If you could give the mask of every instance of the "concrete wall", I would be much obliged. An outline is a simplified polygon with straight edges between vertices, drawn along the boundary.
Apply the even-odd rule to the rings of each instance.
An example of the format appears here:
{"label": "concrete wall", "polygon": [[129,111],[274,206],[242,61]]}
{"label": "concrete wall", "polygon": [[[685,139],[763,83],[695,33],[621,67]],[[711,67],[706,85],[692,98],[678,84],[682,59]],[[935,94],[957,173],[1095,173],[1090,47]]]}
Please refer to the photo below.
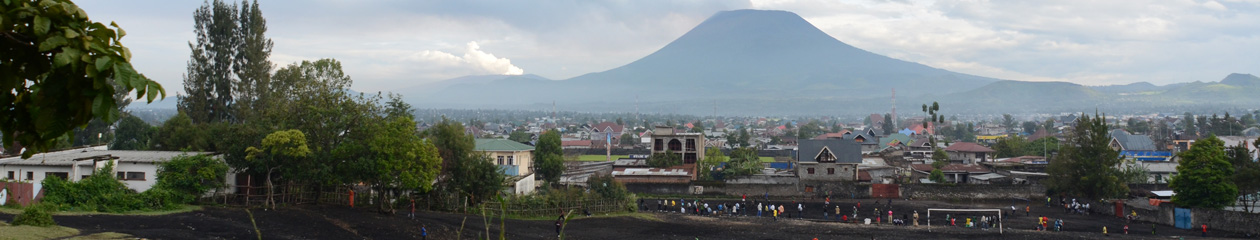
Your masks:
{"label": "concrete wall", "polygon": [[119,162],[115,168],[115,173],[124,172],[144,172],[144,179],[126,180],[118,179],[126,186],[138,192],[143,192],[153,187],[157,180],[157,165],[152,162]]}
{"label": "concrete wall", "polygon": [[678,184],[656,183],[623,183],[630,192],[667,195],[687,195],[691,194],[690,188],[690,184]]}
{"label": "concrete wall", "polygon": [[[840,164],[832,162],[826,162],[822,163],[816,162],[801,162],[798,166],[797,173],[803,181],[807,181],[811,180],[816,181],[855,181],[857,173],[857,164]],[[828,168],[832,169],[835,174],[828,174]],[[815,171],[811,174],[807,171],[812,168]]]}
{"label": "concrete wall", "polygon": [[1034,199],[1032,200],[1040,199],[1044,200],[1045,187],[1038,185],[975,185],[961,184],[957,185],[935,184],[901,184],[901,194],[903,198],[944,200],[955,199],[1008,199],[1015,198]]}
{"label": "concrete wall", "polygon": [[802,193],[806,187],[813,187],[815,192],[803,194],[811,195],[815,197],[826,197],[830,192],[830,196],[834,199],[868,198],[870,197],[870,184],[860,184],[852,182],[820,181],[802,181],[800,184],[800,188]]}

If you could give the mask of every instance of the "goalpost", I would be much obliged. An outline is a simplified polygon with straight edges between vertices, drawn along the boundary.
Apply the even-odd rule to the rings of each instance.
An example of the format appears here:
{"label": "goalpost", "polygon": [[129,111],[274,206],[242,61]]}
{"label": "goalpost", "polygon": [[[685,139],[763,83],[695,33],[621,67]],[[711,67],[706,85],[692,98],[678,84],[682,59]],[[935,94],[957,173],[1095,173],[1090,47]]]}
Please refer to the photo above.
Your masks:
{"label": "goalpost", "polygon": [[[931,217],[933,211],[944,212],[996,212],[997,219],[999,231],[1000,234],[1004,234],[1002,227],[1003,222],[1002,219],[1002,209],[954,209],[932,208],[927,209],[927,227],[929,232],[931,232]],[[945,220],[948,221],[948,219]]]}

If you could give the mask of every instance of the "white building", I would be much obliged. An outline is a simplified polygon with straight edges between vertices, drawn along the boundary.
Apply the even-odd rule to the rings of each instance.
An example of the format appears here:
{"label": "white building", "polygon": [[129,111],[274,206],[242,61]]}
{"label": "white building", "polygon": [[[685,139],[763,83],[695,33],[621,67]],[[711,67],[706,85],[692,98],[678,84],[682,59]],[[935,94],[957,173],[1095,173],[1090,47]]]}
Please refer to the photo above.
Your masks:
{"label": "white building", "polygon": [[[180,155],[194,155],[211,154],[204,152],[155,151],[109,150],[102,146],[36,154],[28,159],[23,159],[19,156],[0,158],[0,175],[3,179],[36,183],[40,183],[48,177],[59,177],[72,181],[78,181],[96,172],[112,161],[115,167],[112,174],[128,187],[138,192],[142,192],[152,188],[156,181],[158,165]],[[235,176],[229,171],[226,178],[228,187],[235,185]],[[224,189],[229,193],[235,189],[228,188]]]}

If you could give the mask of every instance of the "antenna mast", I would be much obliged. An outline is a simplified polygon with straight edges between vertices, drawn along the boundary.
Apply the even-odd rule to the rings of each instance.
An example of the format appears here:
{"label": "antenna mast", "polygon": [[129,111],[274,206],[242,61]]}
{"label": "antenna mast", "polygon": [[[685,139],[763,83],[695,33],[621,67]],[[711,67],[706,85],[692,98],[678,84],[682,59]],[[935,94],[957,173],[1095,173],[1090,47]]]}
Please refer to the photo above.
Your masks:
{"label": "antenna mast", "polygon": [[896,99],[895,88],[892,88],[892,109],[891,116],[892,124],[893,128],[892,131],[895,132],[897,127],[896,123],[897,119],[896,110]]}

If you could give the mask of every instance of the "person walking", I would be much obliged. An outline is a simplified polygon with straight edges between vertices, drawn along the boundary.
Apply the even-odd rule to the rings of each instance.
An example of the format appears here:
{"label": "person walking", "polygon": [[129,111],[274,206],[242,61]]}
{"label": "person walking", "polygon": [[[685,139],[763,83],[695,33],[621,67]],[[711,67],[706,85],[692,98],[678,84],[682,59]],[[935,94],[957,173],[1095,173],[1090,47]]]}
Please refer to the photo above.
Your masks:
{"label": "person walking", "polygon": [[1206,224],[1203,224],[1201,225],[1202,229],[1202,237],[1207,237],[1207,228]]}
{"label": "person walking", "polygon": [[1106,226],[1103,226],[1102,228],[1102,232],[1104,235],[1105,236],[1109,236],[1109,234],[1108,234]]}
{"label": "person walking", "polygon": [[1026,216],[1030,216],[1030,208],[1027,204],[1026,207]]}
{"label": "person walking", "polygon": [[803,203],[798,203],[798,214],[797,218],[799,219],[803,219]]}
{"label": "person walking", "polygon": [[1123,226],[1123,232],[1126,236],[1129,232],[1129,228],[1127,224]]}
{"label": "person walking", "polygon": [[918,227],[919,225],[919,215],[916,210],[913,214],[913,226]]}

